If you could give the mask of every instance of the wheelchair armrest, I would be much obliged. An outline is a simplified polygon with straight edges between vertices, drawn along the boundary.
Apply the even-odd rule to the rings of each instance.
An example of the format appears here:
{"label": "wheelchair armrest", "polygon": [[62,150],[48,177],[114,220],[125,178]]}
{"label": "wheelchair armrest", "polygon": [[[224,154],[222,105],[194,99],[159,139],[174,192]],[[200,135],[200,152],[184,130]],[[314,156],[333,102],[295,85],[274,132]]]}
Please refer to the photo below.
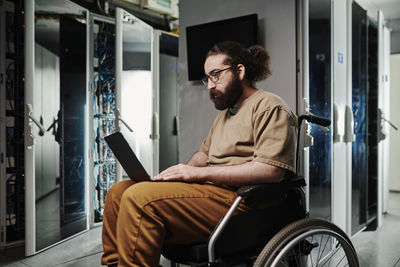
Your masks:
{"label": "wheelchair armrest", "polygon": [[243,200],[246,204],[259,203],[282,200],[285,196],[288,191],[292,189],[302,187],[306,185],[304,177],[297,175],[292,175],[294,176],[286,177],[281,183],[267,183],[251,185],[242,186],[237,190],[237,194],[242,197]]}

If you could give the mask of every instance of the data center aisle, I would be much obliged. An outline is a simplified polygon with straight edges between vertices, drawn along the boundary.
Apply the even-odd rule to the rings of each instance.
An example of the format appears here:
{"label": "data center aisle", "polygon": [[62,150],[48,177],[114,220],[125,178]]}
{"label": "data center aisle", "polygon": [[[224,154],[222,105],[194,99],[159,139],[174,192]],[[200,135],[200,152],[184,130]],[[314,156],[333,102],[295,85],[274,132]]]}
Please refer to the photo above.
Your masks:
{"label": "data center aisle", "polygon": [[[4,251],[0,251],[0,266],[9,267],[41,267],[46,266],[69,267],[84,267],[88,266],[92,267],[101,266],[100,259],[102,253],[101,238],[101,227],[97,227],[72,239],[47,250],[34,256],[26,258],[24,256],[24,248],[22,247],[11,249]],[[376,231],[370,232],[362,232],[352,240],[357,251],[361,267],[400,267],[400,227],[400,192],[398,193],[390,193],[389,201],[388,212],[384,217],[383,226]],[[164,267],[168,267],[170,265],[162,263]]]}

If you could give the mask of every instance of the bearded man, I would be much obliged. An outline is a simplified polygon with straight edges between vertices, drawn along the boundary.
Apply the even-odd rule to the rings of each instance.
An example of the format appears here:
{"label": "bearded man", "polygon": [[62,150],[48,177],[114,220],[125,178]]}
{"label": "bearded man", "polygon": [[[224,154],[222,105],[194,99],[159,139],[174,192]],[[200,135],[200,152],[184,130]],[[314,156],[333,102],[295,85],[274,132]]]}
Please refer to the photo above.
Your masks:
{"label": "bearded man", "polygon": [[[102,264],[114,266],[158,266],[163,243],[184,244],[205,242],[214,228],[227,211],[236,198],[236,189],[242,185],[279,182],[295,171],[295,155],[297,124],[297,118],[280,97],[255,87],[255,82],[263,80],[270,75],[269,56],[265,49],[258,45],[247,48],[238,43],[228,41],[214,45],[207,55],[204,66],[205,76],[202,81],[210,91],[210,97],[219,112],[206,138],[199,149],[186,164],[181,164],[170,167],[154,177],[155,181],[136,183],[129,180],[120,182],[113,186],[107,194],[103,219],[103,247]],[[242,203],[238,208],[237,212],[248,212],[251,208]]]}

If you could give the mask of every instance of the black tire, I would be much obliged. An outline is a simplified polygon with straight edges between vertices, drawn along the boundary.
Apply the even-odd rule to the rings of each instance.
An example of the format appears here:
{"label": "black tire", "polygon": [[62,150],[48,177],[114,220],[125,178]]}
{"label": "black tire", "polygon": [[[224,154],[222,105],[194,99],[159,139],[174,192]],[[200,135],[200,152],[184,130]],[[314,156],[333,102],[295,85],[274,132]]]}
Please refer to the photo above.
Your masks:
{"label": "black tire", "polygon": [[[266,266],[311,266],[321,266],[320,263],[325,263],[329,260],[330,264],[332,259],[339,260],[340,267],[342,262],[349,264],[342,266],[359,267],[357,255],[355,250],[349,238],[340,228],[328,221],[317,219],[310,219],[306,218],[292,223],[284,228],[273,237],[262,250],[254,264],[255,267]],[[316,259],[316,265],[313,265],[313,255],[318,252]],[[312,243],[315,236],[320,239],[320,243]],[[283,263],[280,265],[272,265],[273,261]],[[334,248],[327,244],[336,244]],[[329,250],[324,251],[327,245]],[[342,252],[343,249],[343,253],[337,254],[338,251]],[[320,251],[323,246],[323,252]],[[342,258],[339,257],[343,254]],[[331,242],[333,240],[337,242]],[[314,250],[318,248],[318,251]],[[346,258],[344,262],[342,260]],[[312,238],[310,243],[311,236]]]}

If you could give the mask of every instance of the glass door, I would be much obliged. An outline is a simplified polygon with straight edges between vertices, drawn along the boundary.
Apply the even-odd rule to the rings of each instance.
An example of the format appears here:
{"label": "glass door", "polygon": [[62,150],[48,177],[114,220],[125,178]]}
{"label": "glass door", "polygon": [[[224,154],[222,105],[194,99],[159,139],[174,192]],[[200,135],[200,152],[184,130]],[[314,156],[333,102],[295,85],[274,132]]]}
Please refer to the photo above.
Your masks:
{"label": "glass door", "polygon": [[367,12],[356,3],[354,1],[351,6],[352,10],[352,85],[352,110],[354,122],[354,137],[351,141],[352,147],[352,190],[351,194],[352,198],[351,215],[351,234],[353,235],[365,227],[367,219],[367,182],[368,178],[367,165],[367,75],[368,64],[367,57]]}
{"label": "glass door", "polygon": [[[135,153],[150,176],[152,176],[158,172],[158,149],[157,151],[159,134],[158,119],[158,102],[155,77],[157,77],[154,52],[158,50],[158,45],[154,45],[153,38],[154,32],[153,28],[121,8],[116,8],[116,105],[119,111],[117,118],[117,124],[120,131],[128,131],[130,127],[134,131],[128,134],[133,134],[135,141]],[[117,165],[117,172],[121,172],[116,176],[127,178],[126,173]],[[125,125],[119,123],[123,121]]]}
{"label": "glass door", "polygon": [[368,223],[375,221],[375,226],[371,229],[375,230],[376,228],[377,211],[378,207],[377,198],[378,193],[377,189],[378,181],[378,145],[380,137],[379,132],[379,128],[380,122],[378,114],[378,32],[377,25],[373,21],[369,20],[368,29],[368,94],[367,98],[368,114],[367,126],[368,134],[368,159],[367,168],[368,172],[367,195],[367,219]]}
{"label": "glass door", "polygon": [[79,6],[67,0],[37,0],[35,1],[26,1],[26,48],[25,137],[25,168],[26,190],[26,254],[31,255],[36,253],[89,228],[88,227],[86,192],[87,151],[85,151],[86,143],[87,83],[87,11]]}
{"label": "glass door", "polygon": [[[331,96],[332,92],[331,83],[332,79],[331,74],[331,0],[310,0],[309,3],[309,93],[309,111],[314,114],[325,118],[332,119],[331,110]],[[331,131],[326,131],[316,125],[310,125],[309,130],[310,134],[313,138],[313,144],[309,149],[309,195],[310,203],[309,205],[310,217],[317,217],[331,220]]]}
{"label": "glass door", "polygon": [[159,51],[159,89],[160,129],[159,167],[161,171],[169,167],[178,163],[178,89],[177,85],[178,75],[178,37],[174,35],[161,32],[158,32],[157,36],[158,36],[160,48]]}

